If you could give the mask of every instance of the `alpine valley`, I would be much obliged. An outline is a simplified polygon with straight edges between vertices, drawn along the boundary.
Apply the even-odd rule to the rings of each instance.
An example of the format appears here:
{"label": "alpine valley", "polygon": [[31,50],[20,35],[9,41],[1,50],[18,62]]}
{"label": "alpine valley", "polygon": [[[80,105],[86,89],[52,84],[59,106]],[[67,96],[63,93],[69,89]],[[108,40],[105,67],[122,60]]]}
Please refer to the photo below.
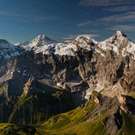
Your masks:
{"label": "alpine valley", "polygon": [[35,37],[32,41],[21,43],[14,45],[3,39],[0,40],[0,135],[135,135],[135,43],[127,38],[126,34],[120,31],[116,31],[113,36],[101,42],[97,42],[88,35],[80,35],[72,39],[70,39],[60,42],[53,40],[42,34]]}

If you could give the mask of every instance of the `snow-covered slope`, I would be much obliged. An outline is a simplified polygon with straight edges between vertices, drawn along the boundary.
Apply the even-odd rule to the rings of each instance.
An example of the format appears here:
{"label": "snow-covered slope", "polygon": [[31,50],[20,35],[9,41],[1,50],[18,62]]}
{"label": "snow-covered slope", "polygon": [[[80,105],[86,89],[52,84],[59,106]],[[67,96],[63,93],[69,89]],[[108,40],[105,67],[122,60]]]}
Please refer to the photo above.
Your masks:
{"label": "snow-covered slope", "polygon": [[20,54],[19,53],[19,52],[17,48],[12,44],[5,40],[1,39],[0,40],[0,59],[11,59],[9,58],[14,57]]}
{"label": "snow-covered slope", "polygon": [[35,53],[39,53],[48,54],[53,53],[57,55],[65,55],[74,56],[76,51],[79,49],[77,48],[82,48],[87,50],[91,50],[92,48],[91,44],[92,45],[94,45],[98,43],[93,39],[92,39],[87,35],[80,35],[75,38],[76,39],[71,40],[68,42],[64,41],[66,42],[59,43],[55,42],[55,41],[48,38],[44,35],[39,35],[35,38],[27,45],[25,44],[21,46],[26,50],[29,51],[33,50]]}
{"label": "snow-covered slope", "polygon": [[135,43],[131,42],[133,41],[128,40],[127,36],[123,33],[120,31],[116,31],[116,33],[111,37],[105,40],[98,43],[96,50],[96,52],[102,55],[103,56],[105,56],[105,54],[107,51],[111,51],[115,53],[116,55],[120,55],[124,57],[127,55],[131,55],[130,54],[134,57],[132,58],[135,58]]}
{"label": "snow-covered slope", "polygon": [[90,50],[98,43],[93,39],[91,39],[91,37],[87,35],[80,35],[78,36],[70,42],[66,42],[57,44],[55,48],[55,54],[62,55],[66,55],[75,56],[75,54],[79,48],[81,48],[86,50]]}
{"label": "snow-covered slope", "polygon": [[32,40],[31,42],[27,42],[23,44],[22,45],[21,47],[25,49],[27,51],[31,51],[32,50],[36,53],[41,53],[42,52],[44,54],[49,54],[51,50],[54,46],[56,42],[53,40],[52,40],[44,35],[45,34],[41,34],[39,35]]}
{"label": "snow-covered slope", "polygon": [[126,47],[124,48],[123,48],[122,52],[122,56],[130,55],[135,61],[135,43],[131,41],[128,41],[128,43]]}
{"label": "snow-covered slope", "polygon": [[116,55],[120,55],[124,57],[127,55],[132,55],[132,58],[135,59],[135,43],[129,40],[128,39],[126,35],[120,31],[116,31],[116,33],[111,37],[103,41],[99,42],[98,42],[93,39],[88,35],[87,34],[83,35],[79,35],[75,38],[67,41],[67,40],[63,42],[57,42],[47,37],[43,34],[39,35],[30,42],[28,42],[24,43],[21,47],[25,49],[27,51],[34,51],[35,54],[41,53],[47,55],[52,53],[56,55],[62,56],[64,55],[71,56],[75,56],[77,51],[81,48],[90,51],[91,49],[96,50],[95,53],[97,53],[104,57],[105,57],[107,51],[111,51],[115,53]]}
{"label": "snow-covered slope", "polygon": [[119,48],[120,48],[123,41],[126,40],[127,40],[125,36],[123,35],[124,34],[119,31],[117,31],[114,36],[113,36],[109,38],[104,41],[100,42],[98,45],[98,47],[104,50],[110,50],[114,51],[118,56],[119,53]]}

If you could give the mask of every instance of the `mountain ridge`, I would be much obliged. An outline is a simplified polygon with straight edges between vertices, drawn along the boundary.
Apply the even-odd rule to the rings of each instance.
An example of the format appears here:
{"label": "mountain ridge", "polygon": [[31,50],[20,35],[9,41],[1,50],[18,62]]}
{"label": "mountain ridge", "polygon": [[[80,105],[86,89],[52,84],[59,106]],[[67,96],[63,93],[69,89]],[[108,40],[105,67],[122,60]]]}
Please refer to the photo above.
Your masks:
{"label": "mountain ridge", "polygon": [[[44,124],[42,128],[41,122],[50,124],[57,115],[56,120],[63,120],[63,112],[64,114],[64,121],[71,123],[71,126],[77,120],[82,120],[83,123],[79,122],[80,125],[85,125],[88,132],[91,127],[87,128],[87,122],[91,125],[92,124],[94,118],[99,120],[100,125],[98,126],[102,127],[102,122],[105,131],[104,134],[109,134],[114,135],[121,130],[123,131],[122,125],[125,119],[124,114],[127,118],[130,113],[133,121],[135,105],[134,107],[135,79],[135,63],[134,59],[135,55],[135,44],[129,40],[127,36],[118,30],[114,35],[104,41],[98,42],[85,35],[80,35],[70,41],[61,43],[51,40],[43,35],[36,37],[36,39],[19,46],[14,46],[20,54],[7,59],[1,59],[0,72],[0,101],[1,106],[0,111],[0,121],[5,122],[14,123],[12,130],[14,131],[16,126],[21,130],[19,125],[30,125],[33,131],[44,130],[44,134],[51,133],[51,130]],[[78,126],[74,125],[75,130],[73,131],[66,128],[65,134],[68,131],[81,135],[84,130],[79,130],[80,134],[77,132]],[[93,103],[89,106],[97,105],[97,107],[89,110],[82,108],[91,101]],[[103,109],[107,115],[102,115],[104,119],[97,118],[96,113],[98,110],[101,114]],[[33,124],[40,125],[39,128],[33,129]],[[72,114],[67,113],[71,111],[78,117],[73,117]],[[81,107],[80,112],[75,112],[78,107]],[[60,132],[60,128],[56,131],[64,134],[64,131]],[[84,118],[81,117],[82,112],[84,112]],[[55,122],[51,123],[55,129]],[[96,134],[96,129],[91,133]],[[108,108],[110,108],[112,116],[110,114]],[[112,126],[113,130],[112,131],[110,122],[112,122]],[[73,123],[71,119],[69,117],[73,118]],[[53,128],[52,135],[55,130]],[[59,128],[59,124],[56,124]],[[8,47],[6,52],[8,52]],[[87,131],[87,135],[89,135]]]}

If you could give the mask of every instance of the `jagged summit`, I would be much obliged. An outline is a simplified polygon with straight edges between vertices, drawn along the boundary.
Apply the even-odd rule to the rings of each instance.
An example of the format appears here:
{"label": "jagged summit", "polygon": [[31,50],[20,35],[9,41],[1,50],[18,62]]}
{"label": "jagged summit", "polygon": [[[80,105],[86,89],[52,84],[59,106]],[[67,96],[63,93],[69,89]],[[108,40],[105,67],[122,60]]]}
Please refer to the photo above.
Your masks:
{"label": "jagged summit", "polygon": [[[88,128],[99,127],[102,129],[102,127],[97,125],[101,119],[101,125],[107,130],[107,134],[112,134],[112,128],[113,126],[116,132],[121,131],[123,122],[125,126],[125,120],[122,119],[123,115],[121,112],[125,114],[135,115],[135,101],[128,97],[124,97],[135,93],[135,44],[129,40],[121,32],[117,32],[106,40],[93,45],[91,37],[83,36],[80,35],[68,42],[61,42],[59,43],[51,42],[43,35],[38,36],[31,41],[24,43],[25,49],[20,49],[20,55],[14,58],[10,57],[14,54],[11,48],[0,48],[0,92],[1,98],[0,117],[0,121],[16,123],[20,125],[25,125],[26,122],[30,125],[35,125],[49,118],[53,115],[55,115],[54,122],[54,132],[52,132],[52,119],[46,126],[50,129],[50,134],[56,133],[57,122],[59,127],[61,125],[60,129],[57,133],[60,135],[59,131],[63,134],[62,128],[65,132],[65,126],[68,127],[67,132],[71,124],[74,127],[70,129],[82,129],[76,125],[82,125],[82,123],[77,123],[83,119],[85,123],[84,127],[88,126],[87,135],[92,131]],[[87,108],[84,108],[84,101],[89,100]],[[78,106],[80,106],[74,113],[73,111],[69,113],[70,110]],[[2,40],[0,44],[4,46],[8,43]],[[94,128],[94,132],[90,133],[93,135],[98,129]],[[58,113],[62,113],[61,118],[58,118]],[[79,135],[84,134],[87,130],[83,131]],[[3,57],[10,58],[3,61]],[[91,126],[86,122],[92,122]],[[76,132],[72,131],[69,133],[73,133],[79,134]],[[7,127],[3,129],[8,132]],[[77,118],[81,116],[81,120]],[[97,120],[93,124],[93,120]],[[68,114],[63,113],[68,111]],[[74,124],[77,120],[75,127]],[[44,129],[48,132],[48,130]]]}
{"label": "jagged summit", "polygon": [[89,39],[90,41],[91,38],[90,34],[83,34],[76,36],[76,38],[74,39],[79,40],[80,38]]}
{"label": "jagged summit", "polygon": [[54,46],[54,45],[56,42],[56,41],[49,38],[50,37],[45,36],[45,34],[40,34],[36,36],[31,42],[27,42],[23,44],[22,45],[21,47],[28,51],[31,51],[32,50],[36,53],[42,52],[46,54],[50,53],[49,52],[49,49]]}
{"label": "jagged summit", "polygon": [[120,37],[127,37],[127,35],[123,32],[118,30],[118,31],[115,32],[115,36],[119,38]]}
{"label": "jagged summit", "polygon": [[135,44],[129,40],[128,39],[125,33],[124,33],[120,31],[116,31],[112,36],[103,41],[99,42],[95,41],[91,36],[90,34],[84,34],[76,36],[76,37],[71,40],[60,42],[59,43],[49,38],[44,34],[40,34],[34,38],[31,42],[27,42],[22,45],[21,47],[25,49],[27,51],[32,51],[37,54],[38,53],[46,54],[46,55],[50,54],[54,53],[53,54],[61,56],[64,55],[71,56],[75,56],[79,48],[90,51],[91,50],[95,50],[103,56],[104,56],[103,52],[108,52],[106,51],[111,50],[118,55],[127,56],[125,55],[133,54],[131,55],[135,56],[134,49],[135,51]]}
{"label": "jagged summit", "polygon": [[79,47],[83,49],[90,50],[91,48],[90,44],[91,45],[94,45],[98,43],[88,35],[87,34],[83,35],[79,35],[75,38],[67,42],[61,42],[59,43],[49,38],[43,34],[41,34],[39,35],[32,40],[32,41],[28,43],[28,45],[25,44],[21,46],[26,50],[29,51],[33,50],[31,51],[34,51],[36,53],[49,54],[53,53],[57,55],[67,55],[74,56],[76,51],[78,50],[78,46]]}
{"label": "jagged summit", "polygon": [[0,44],[9,44],[9,42],[8,41],[4,39],[0,39]]}
{"label": "jagged summit", "polygon": [[4,48],[2,49],[6,48],[4,49],[9,48],[13,48],[15,46],[13,45],[6,40],[4,39],[0,39],[0,47],[1,49]]}
{"label": "jagged summit", "polygon": [[114,35],[110,38],[112,42],[112,43],[119,44],[124,40],[128,40],[127,37],[127,36],[124,32],[120,31],[116,31]]}
{"label": "jagged summit", "polygon": [[32,47],[36,46],[40,46],[49,44],[54,43],[54,40],[52,40],[48,37],[44,35],[46,34],[40,34],[34,38],[31,42],[31,44],[34,46]]}
{"label": "jagged summit", "polygon": [[127,36],[124,32],[117,30],[112,36],[105,40],[112,43],[117,42],[119,42],[125,39],[129,40],[127,38]]}
{"label": "jagged summit", "polygon": [[7,59],[11,59],[9,58],[19,55],[19,52],[15,45],[14,45],[10,43],[6,40],[2,39],[0,39],[0,60],[3,59],[3,60]]}
{"label": "jagged summit", "polygon": [[[110,37],[105,40],[98,43],[98,47],[106,52],[110,50],[111,50],[118,55],[120,55],[125,56],[125,52],[127,55],[129,51],[131,52],[131,49],[129,49],[131,46],[132,43],[132,46],[133,44],[132,48],[134,51],[134,48],[135,44],[130,41],[124,33],[120,31],[116,31],[114,35]],[[102,52],[102,56],[104,55]],[[132,52],[133,54],[133,50]]]}
{"label": "jagged summit", "polygon": [[83,44],[87,43],[91,43],[96,44],[99,43],[94,39],[92,38],[90,34],[81,34],[83,35],[78,35],[75,39],[75,41],[77,41],[81,43],[85,43]]}

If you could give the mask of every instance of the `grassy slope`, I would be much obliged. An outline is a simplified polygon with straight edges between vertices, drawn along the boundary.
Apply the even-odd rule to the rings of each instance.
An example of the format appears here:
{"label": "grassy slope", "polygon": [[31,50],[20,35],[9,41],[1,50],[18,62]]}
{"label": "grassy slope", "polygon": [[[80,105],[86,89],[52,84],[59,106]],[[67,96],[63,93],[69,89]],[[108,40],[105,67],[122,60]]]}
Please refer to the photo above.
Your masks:
{"label": "grassy slope", "polygon": [[50,135],[101,135],[105,134],[106,131],[105,130],[104,123],[103,125],[102,121],[104,118],[103,116],[101,119],[100,115],[98,115],[90,120],[89,119],[89,114],[96,108],[96,104],[92,102],[90,102],[90,103],[83,107],[80,107],[71,111],[70,112],[59,115],[56,116],[50,119],[42,125],[42,127],[38,129],[40,133],[40,131],[45,134]]}
{"label": "grassy slope", "polygon": [[[17,126],[13,124],[7,124],[1,123],[0,126],[0,135],[107,135],[105,126],[103,121],[109,114],[109,112],[105,111],[92,117],[90,117],[91,112],[93,112],[96,107],[96,104],[91,102],[92,103],[90,103],[83,107],[79,107],[69,112],[58,115],[51,118],[46,122],[41,125],[43,126],[37,127],[36,131],[32,133],[31,133],[27,131],[31,131],[31,128],[19,126]],[[122,113],[123,120],[123,124],[122,127],[117,134],[118,135],[134,135],[135,133],[135,117],[124,113]]]}
{"label": "grassy slope", "polygon": [[35,130],[35,128],[26,126],[18,126],[14,124],[10,124],[2,123],[0,125],[0,135],[39,135]]}
{"label": "grassy slope", "polygon": [[128,115],[124,113],[122,113],[123,119],[123,125],[119,132],[118,131],[118,135],[135,135],[135,116]]}
{"label": "grassy slope", "polygon": [[[103,110],[99,113],[95,113],[96,108],[98,108],[98,105],[92,100],[85,105],[86,106],[79,107],[71,111],[61,114],[55,116],[49,119],[49,120],[42,124],[42,126],[36,128],[36,130],[32,127],[22,126],[17,126],[13,124],[7,124],[1,123],[0,126],[0,135],[107,135],[107,133],[106,128],[104,124],[104,120],[110,115],[110,110],[108,109]],[[122,117],[123,119],[123,123],[122,128],[118,131],[117,135],[135,135],[135,116],[121,112]],[[21,101],[29,101],[29,98],[23,98],[26,100],[20,100],[19,104],[24,105],[22,104],[26,103]],[[31,129],[36,131],[31,132]],[[130,95],[133,97],[135,96]]]}
{"label": "grassy slope", "polygon": [[[105,118],[107,118],[110,114],[109,110],[105,110],[100,112],[102,113],[90,117],[93,112],[97,106],[94,102],[91,102],[89,103],[83,107],[80,107],[69,112],[58,115],[54,117],[53,117],[46,122],[39,128],[37,129],[39,133],[49,135],[107,135],[106,126],[105,128],[104,122]],[[135,116],[128,114],[123,113],[125,112],[121,112],[122,117],[123,119],[123,123],[122,128],[118,131],[117,135],[135,135]]]}

